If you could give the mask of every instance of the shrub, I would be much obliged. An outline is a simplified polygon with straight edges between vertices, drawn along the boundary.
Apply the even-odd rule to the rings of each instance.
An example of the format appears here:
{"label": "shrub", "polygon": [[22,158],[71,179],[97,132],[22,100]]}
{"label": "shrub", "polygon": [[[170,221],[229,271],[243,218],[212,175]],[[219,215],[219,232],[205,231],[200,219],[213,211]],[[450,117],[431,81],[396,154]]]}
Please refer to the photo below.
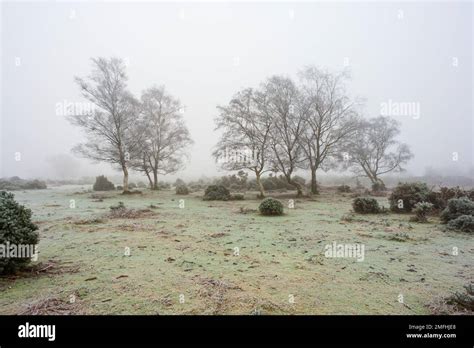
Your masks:
{"label": "shrub", "polygon": [[228,189],[221,185],[211,185],[206,188],[205,193],[203,200],[209,200],[207,201],[216,200],[228,201],[231,197]]}
{"label": "shrub", "polygon": [[185,186],[186,184],[182,179],[178,178],[177,180],[176,178],[176,182],[175,180],[174,186],[178,187],[179,186],[183,186],[183,185]]}
{"label": "shrub", "polygon": [[231,195],[231,200],[244,200],[244,195],[242,194],[235,194]]}
{"label": "shrub", "polygon": [[275,199],[268,197],[270,198],[266,198],[260,203],[259,208],[259,210],[262,215],[271,216],[275,216],[284,214],[283,213],[283,204],[279,201]]}
{"label": "shrub", "polygon": [[123,186],[117,185],[116,188],[117,190],[122,191],[123,190]]}
{"label": "shrub", "polygon": [[462,215],[474,215],[474,202],[470,200],[466,197],[456,198],[448,200],[447,206],[442,212],[440,216],[442,223],[446,223],[459,217]]}
{"label": "shrub", "polygon": [[351,191],[351,190],[350,186],[344,184],[342,185],[341,185],[337,187],[337,191],[341,193],[350,193]]}
{"label": "shrub", "polygon": [[[5,191],[0,191],[0,245],[4,247],[1,249],[5,254],[9,245],[37,245],[39,238],[39,234],[35,231],[39,228],[31,222],[31,210],[17,203],[14,199],[14,195]],[[19,268],[29,263],[32,258],[8,258],[3,255],[0,258],[0,274],[14,273]]]}
{"label": "shrub", "polygon": [[136,189],[137,187],[138,186],[134,183],[129,183],[128,188],[131,189]]}
{"label": "shrub", "polygon": [[167,182],[158,182],[158,189],[161,190],[167,190],[171,188],[171,184]]}
{"label": "shrub", "polygon": [[451,296],[447,299],[447,303],[454,306],[458,310],[470,312],[472,313],[474,310],[474,284],[464,285],[465,292],[456,292]]}
{"label": "shrub", "polygon": [[178,185],[176,188],[176,194],[179,195],[185,195],[189,194],[189,191],[186,185]]}
{"label": "shrub", "polygon": [[434,208],[441,210],[445,209],[449,200],[455,198],[467,197],[474,202],[474,189],[468,190],[464,190],[458,187],[448,188],[450,187],[440,187],[439,191],[431,191],[428,201],[434,204]]}
{"label": "shrub", "polygon": [[119,201],[117,205],[114,205],[110,206],[110,210],[113,211],[121,210],[122,209],[126,209],[126,208],[123,202]]}
{"label": "shrub", "polygon": [[0,190],[14,191],[15,190],[38,189],[46,189],[47,187],[46,183],[42,181],[38,180],[25,180],[16,176],[9,178],[4,178],[0,179]]}
{"label": "shrub", "polygon": [[137,184],[137,188],[142,188],[142,189],[147,187],[146,183],[142,181],[139,181]]}
{"label": "shrub", "polygon": [[[425,183],[399,183],[395,189],[394,189],[389,198],[390,208],[392,211],[399,212],[411,212],[416,203],[423,202],[427,202],[431,191]],[[402,204],[399,207],[399,202]]]}
{"label": "shrub", "polygon": [[416,215],[410,220],[417,222],[423,223],[427,222],[427,214],[431,211],[432,211],[434,205],[432,203],[426,202],[418,202],[420,203],[416,203],[413,210]]}
{"label": "shrub", "polygon": [[377,200],[375,198],[367,197],[359,197],[354,199],[352,204],[353,208],[353,209],[356,213],[365,214],[376,214],[381,212],[381,209],[379,205]]}
{"label": "shrub", "polygon": [[474,216],[470,215],[462,215],[450,221],[449,221],[447,225],[447,229],[457,231],[472,233],[474,232]]}
{"label": "shrub", "polygon": [[107,191],[114,190],[115,188],[114,184],[109,181],[104,175],[103,175],[96,177],[96,180],[93,186],[93,190],[96,191]]}

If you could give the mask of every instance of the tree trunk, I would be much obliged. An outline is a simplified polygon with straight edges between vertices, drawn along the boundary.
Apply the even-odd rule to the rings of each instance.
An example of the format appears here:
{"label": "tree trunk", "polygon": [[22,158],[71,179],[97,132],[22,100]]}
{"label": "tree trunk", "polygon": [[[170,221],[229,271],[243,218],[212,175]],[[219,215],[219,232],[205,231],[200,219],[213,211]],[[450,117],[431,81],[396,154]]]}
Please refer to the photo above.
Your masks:
{"label": "tree trunk", "polygon": [[286,175],[287,181],[290,185],[295,186],[297,191],[297,197],[299,197],[303,196],[302,188],[300,184],[296,182],[291,178],[291,173],[290,175]]}
{"label": "tree trunk", "polygon": [[123,179],[123,192],[127,192],[129,191],[128,182],[129,175],[128,170],[126,166],[126,164],[122,164],[122,168],[124,176]]}
{"label": "tree trunk", "polygon": [[149,181],[149,186],[151,190],[153,187],[153,182],[148,171],[145,171],[147,177]]}
{"label": "tree trunk", "polygon": [[311,192],[312,194],[316,194],[320,193],[318,191],[316,175],[316,170],[315,168],[311,168]]}
{"label": "tree trunk", "polygon": [[151,189],[155,190],[158,190],[158,175],[157,170],[153,170],[153,188]]}
{"label": "tree trunk", "polygon": [[261,181],[260,173],[256,172],[256,180],[260,193],[259,198],[263,198],[265,197],[265,193],[263,185]]}

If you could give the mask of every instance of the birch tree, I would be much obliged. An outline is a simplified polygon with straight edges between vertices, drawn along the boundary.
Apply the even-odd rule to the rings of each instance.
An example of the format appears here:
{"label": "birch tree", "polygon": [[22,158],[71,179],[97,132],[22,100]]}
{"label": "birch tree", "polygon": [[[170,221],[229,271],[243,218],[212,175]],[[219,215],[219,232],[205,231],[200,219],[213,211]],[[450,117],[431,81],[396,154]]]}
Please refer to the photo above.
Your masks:
{"label": "birch tree", "polygon": [[158,175],[164,175],[177,172],[179,169],[183,168],[184,162],[187,156],[186,149],[192,142],[189,132],[184,122],[182,114],[183,106],[180,101],[168,93],[163,86],[161,87],[153,87],[144,91],[141,97],[141,105],[142,117],[138,125],[138,129],[142,132],[142,141],[133,162],[134,169],[144,172],[148,179],[150,184],[150,188],[154,190],[158,190]]}
{"label": "birch tree", "polygon": [[359,128],[346,144],[346,150],[348,154],[347,165],[358,175],[368,177],[373,185],[373,189],[385,189],[384,181],[379,176],[393,171],[399,172],[404,170],[403,165],[407,163],[413,156],[407,144],[400,143],[396,139],[400,132],[400,123],[388,117],[381,116],[365,121],[361,121]]}
{"label": "birch tree", "polygon": [[345,89],[345,83],[349,77],[345,72],[333,74],[314,67],[308,67],[299,72],[301,96],[302,102],[306,104],[307,112],[305,116],[305,126],[301,136],[301,146],[305,159],[304,167],[309,168],[311,172],[311,193],[318,194],[317,179],[316,175],[318,169],[327,170],[334,166],[335,160],[339,156],[341,151],[340,146],[343,141],[354,133],[358,125],[356,107],[357,103],[350,100]]}
{"label": "birch tree", "polygon": [[127,89],[127,77],[123,60],[116,58],[92,58],[92,73],[86,78],[75,77],[75,81],[79,85],[82,95],[96,106],[91,113],[69,116],[72,124],[79,127],[85,131],[87,141],[77,145],[72,149],[75,153],[98,162],[108,162],[123,172],[123,191],[128,193],[129,162],[132,154],[135,153],[141,142],[141,134],[135,126],[140,113],[140,104]]}
{"label": "birch tree", "polygon": [[254,173],[256,177],[256,181],[261,197],[265,197],[265,191],[261,181],[261,177],[263,173],[270,170],[268,161],[272,121],[268,116],[260,112],[257,106],[265,103],[265,94],[249,89],[244,89],[236,94],[232,99],[227,106],[218,106],[219,114],[216,120],[217,129],[223,130],[223,133],[217,145],[213,155],[220,166],[226,170],[248,170]]}

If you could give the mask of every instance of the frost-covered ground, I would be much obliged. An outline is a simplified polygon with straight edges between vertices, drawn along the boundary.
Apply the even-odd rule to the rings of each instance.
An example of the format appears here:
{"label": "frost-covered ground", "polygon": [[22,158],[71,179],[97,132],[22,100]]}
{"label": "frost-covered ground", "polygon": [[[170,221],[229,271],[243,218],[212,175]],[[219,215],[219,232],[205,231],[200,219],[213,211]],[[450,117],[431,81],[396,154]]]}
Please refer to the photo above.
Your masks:
{"label": "frost-covered ground", "polygon": [[[243,214],[239,208],[257,209],[259,203],[255,193],[247,193],[244,201],[220,202],[201,201],[202,191],[186,196],[176,196],[173,191],[145,192],[141,195],[121,195],[117,192],[102,194],[83,191],[89,187],[64,186],[45,190],[16,192],[16,199],[33,210],[34,220],[40,227],[39,257],[33,273],[0,279],[0,313],[171,314],[427,314],[430,310],[426,305],[460,290],[473,279],[473,238],[463,233],[443,232],[436,218],[431,218],[428,224],[409,223],[409,215],[391,214],[361,216],[355,214],[351,222],[342,217],[351,211],[351,197],[326,190],[316,198],[294,199],[294,209],[286,209],[283,217],[263,217],[252,211]],[[333,243],[362,243],[365,247],[364,261],[360,262],[353,258],[326,258],[324,252],[325,245]],[[120,200],[129,208],[146,209],[136,219],[120,219],[104,217]],[[286,204],[292,197],[288,194],[274,194]],[[379,198],[381,203],[387,206],[386,198]]]}

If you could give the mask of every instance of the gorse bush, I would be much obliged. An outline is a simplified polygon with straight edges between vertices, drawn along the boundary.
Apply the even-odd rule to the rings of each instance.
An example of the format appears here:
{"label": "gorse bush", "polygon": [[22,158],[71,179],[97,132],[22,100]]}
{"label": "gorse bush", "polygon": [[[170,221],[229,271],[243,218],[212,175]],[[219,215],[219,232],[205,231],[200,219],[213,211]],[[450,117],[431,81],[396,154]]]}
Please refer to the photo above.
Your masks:
{"label": "gorse bush", "polygon": [[259,210],[262,215],[272,216],[276,216],[284,214],[283,213],[283,204],[279,201],[275,199],[268,197],[270,198],[266,198],[260,203],[259,208]]}
{"label": "gorse bush", "polygon": [[474,233],[474,216],[470,215],[462,215],[450,221],[447,224],[447,229],[450,230],[465,232],[470,233]]}
{"label": "gorse bush", "polygon": [[419,202],[414,205],[414,209],[413,210],[416,215],[415,216],[412,220],[412,221],[424,223],[428,221],[427,219],[427,215],[433,210],[433,204],[428,202]]}
{"label": "gorse bush", "polygon": [[226,201],[231,199],[229,190],[225,187],[221,185],[211,185],[206,188],[203,200],[209,200],[207,201],[218,200]]}
{"label": "gorse bush", "polygon": [[456,198],[448,200],[447,206],[441,213],[440,217],[442,222],[446,223],[459,217],[462,215],[469,215],[474,216],[474,202],[466,197]]}
{"label": "gorse bush", "polygon": [[19,204],[14,199],[14,195],[4,191],[0,191],[0,274],[14,273],[19,268],[29,263],[33,254],[26,258],[9,258],[5,257],[8,247],[13,245],[15,246],[34,245],[38,244],[39,236],[37,232],[38,227],[31,222],[32,211]]}
{"label": "gorse bush", "polygon": [[179,195],[187,195],[189,194],[189,190],[187,186],[183,184],[176,186],[176,194]]}
{"label": "gorse bush", "polygon": [[96,191],[108,191],[115,190],[115,188],[114,184],[107,179],[104,175],[103,175],[96,177],[96,180],[93,186],[93,190]]}
{"label": "gorse bush", "polygon": [[359,197],[354,199],[352,204],[354,212],[361,214],[376,214],[381,212],[381,209],[379,205],[377,200],[375,198],[367,197]]}
{"label": "gorse bush", "polygon": [[420,202],[427,202],[432,191],[428,187],[425,183],[399,183],[393,191],[389,197],[390,209],[395,212],[411,212],[415,205]]}
{"label": "gorse bush", "polygon": [[439,210],[446,209],[447,203],[450,199],[457,198],[466,197],[473,201],[474,201],[474,189],[469,190],[465,190],[458,187],[440,187],[439,191],[433,191],[431,192],[428,200],[434,204],[434,208]]}

